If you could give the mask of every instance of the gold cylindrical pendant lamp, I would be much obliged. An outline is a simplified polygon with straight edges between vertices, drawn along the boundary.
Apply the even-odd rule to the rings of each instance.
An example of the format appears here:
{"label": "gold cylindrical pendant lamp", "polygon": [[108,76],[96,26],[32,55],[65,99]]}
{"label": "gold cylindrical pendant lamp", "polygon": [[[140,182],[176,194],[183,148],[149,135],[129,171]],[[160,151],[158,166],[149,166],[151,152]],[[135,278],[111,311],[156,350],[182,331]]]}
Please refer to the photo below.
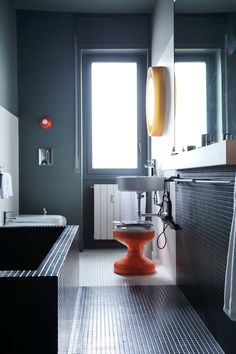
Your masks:
{"label": "gold cylindrical pendant lamp", "polygon": [[161,67],[150,67],[147,74],[146,93],[146,118],[147,128],[149,136],[161,136],[163,133],[165,125],[166,103],[166,75],[164,67],[160,66]]}

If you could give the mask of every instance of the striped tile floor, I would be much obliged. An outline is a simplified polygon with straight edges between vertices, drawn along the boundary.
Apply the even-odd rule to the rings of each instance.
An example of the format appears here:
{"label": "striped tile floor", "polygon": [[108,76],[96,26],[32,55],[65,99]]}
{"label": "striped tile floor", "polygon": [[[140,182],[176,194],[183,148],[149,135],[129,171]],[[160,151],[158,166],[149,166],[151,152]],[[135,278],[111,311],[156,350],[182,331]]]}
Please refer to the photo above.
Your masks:
{"label": "striped tile floor", "polygon": [[[136,284],[128,281],[121,283],[110,273],[111,261],[116,256],[120,256],[123,251],[114,251],[101,262],[101,250],[83,253],[80,262],[81,286],[79,290],[71,339],[69,354],[225,354],[180,290],[170,282],[160,281],[156,275],[155,283],[151,284],[141,276],[135,280]],[[104,272],[109,274],[104,277]]]}
{"label": "striped tile floor", "polygon": [[84,287],[80,289],[75,330],[71,353],[76,354],[167,354],[211,354],[224,353],[183,295],[179,289],[175,286],[136,286],[126,287],[123,286],[119,287]]}

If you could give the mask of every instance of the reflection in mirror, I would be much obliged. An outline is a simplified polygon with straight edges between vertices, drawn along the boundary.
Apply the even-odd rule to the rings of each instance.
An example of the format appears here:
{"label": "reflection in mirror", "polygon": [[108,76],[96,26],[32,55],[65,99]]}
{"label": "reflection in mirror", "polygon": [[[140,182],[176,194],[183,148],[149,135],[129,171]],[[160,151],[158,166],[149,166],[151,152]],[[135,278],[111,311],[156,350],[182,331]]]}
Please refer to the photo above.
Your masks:
{"label": "reflection in mirror", "polygon": [[[227,8],[228,0],[222,0],[221,9],[217,1],[218,8],[214,7],[214,1],[201,2],[201,1],[195,3],[184,0],[180,0],[175,3],[175,67],[176,83],[175,146],[177,153],[188,145],[201,146],[201,135],[209,133],[212,142],[216,142],[222,140],[225,133],[229,133],[232,138],[236,139],[236,122],[235,120],[236,108],[236,3],[232,6],[232,0]],[[223,8],[225,12],[216,12],[222,10]],[[229,11],[235,11],[230,14]]]}
{"label": "reflection in mirror", "polygon": [[[206,81],[206,67],[205,62],[199,61],[184,61],[175,62],[176,92],[176,151],[180,151],[185,146],[191,145],[200,146],[201,141],[200,140],[201,134],[205,134],[207,131],[206,119],[207,113]],[[186,130],[190,133],[185,134]],[[191,113],[191,120],[190,118]]]}

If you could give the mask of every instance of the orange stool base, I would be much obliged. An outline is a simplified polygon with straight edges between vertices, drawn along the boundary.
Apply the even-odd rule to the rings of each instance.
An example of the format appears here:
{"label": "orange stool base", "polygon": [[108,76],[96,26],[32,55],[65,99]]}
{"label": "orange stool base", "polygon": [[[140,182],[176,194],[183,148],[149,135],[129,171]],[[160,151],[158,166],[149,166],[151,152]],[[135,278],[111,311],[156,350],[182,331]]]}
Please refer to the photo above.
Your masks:
{"label": "orange stool base", "polygon": [[136,259],[127,255],[114,263],[114,271],[116,274],[123,275],[145,275],[152,274],[156,272],[156,267],[155,263],[146,257],[144,256],[140,257],[136,257]]}
{"label": "orange stool base", "polygon": [[148,230],[144,232],[125,232],[114,230],[113,233],[115,239],[128,247],[128,251],[127,255],[122,258],[114,263],[114,273],[121,275],[145,275],[152,274],[156,272],[156,266],[154,262],[143,255],[143,245],[151,241],[155,236],[155,230]]}

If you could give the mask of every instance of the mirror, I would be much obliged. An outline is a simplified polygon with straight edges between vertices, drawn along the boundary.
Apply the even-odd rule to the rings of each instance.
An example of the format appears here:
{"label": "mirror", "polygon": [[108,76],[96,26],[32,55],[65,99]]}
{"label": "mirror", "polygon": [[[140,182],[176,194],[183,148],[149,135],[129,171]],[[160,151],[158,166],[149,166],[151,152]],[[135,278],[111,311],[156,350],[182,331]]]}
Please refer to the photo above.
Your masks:
{"label": "mirror", "polygon": [[189,146],[203,147],[202,135],[208,134],[208,142],[212,143],[231,138],[236,139],[236,20],[236,1],[228,0],[214,0],[191,2],[187,0],[175,0],[175,27],[174,31],[175,49],[175,71],[176,93],[175,130],[175,150],[179,152]]}

